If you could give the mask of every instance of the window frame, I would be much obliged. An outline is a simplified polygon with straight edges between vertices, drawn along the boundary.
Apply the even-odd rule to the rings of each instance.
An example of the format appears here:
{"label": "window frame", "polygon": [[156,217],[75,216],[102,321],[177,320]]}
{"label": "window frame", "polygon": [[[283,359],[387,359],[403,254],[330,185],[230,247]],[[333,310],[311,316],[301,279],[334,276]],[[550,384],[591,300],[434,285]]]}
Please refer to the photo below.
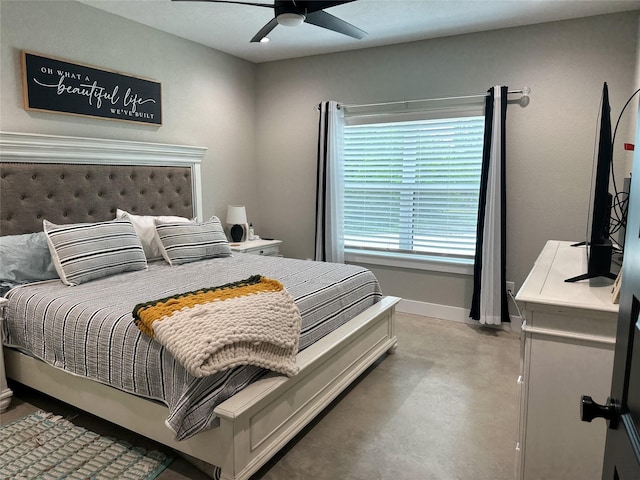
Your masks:
{"label": "window frame", "polygon": [[[344,245],[345,261],[402,268],[434,271],[467,275],[473,275],[474,255],[462,257],[457,256],[421,254],[404,252],[396,252],[372,249],[348,247],[350,246]],[[358,107],[350,107],[344,111],[345,128],[354,125],[363,125],[412,121],[430,120],[484,116],[484,103],[482,99],[461,105],[455,101],[445,105],[440,105],[436,108],[424,108],[414,111],[394,111],[395,106],[390,110],[385,111],[376,106],[377,111],[367,109],[358,111]]]}

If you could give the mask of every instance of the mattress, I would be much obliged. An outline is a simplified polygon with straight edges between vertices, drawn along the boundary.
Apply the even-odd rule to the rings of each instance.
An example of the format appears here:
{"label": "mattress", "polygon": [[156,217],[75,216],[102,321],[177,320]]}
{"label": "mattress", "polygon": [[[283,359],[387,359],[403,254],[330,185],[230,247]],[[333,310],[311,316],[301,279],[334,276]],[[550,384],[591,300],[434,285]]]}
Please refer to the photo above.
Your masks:
{"label": "mattress", "polygon": [[219,424],[212,409],[261,376],[275,374],[254,366],[242,366],[202,378],[194,378],[158,343],[140,332],[135,325],[131,312],[136,304],[189,291],[231,283],[256,275],[279,279],[292,296],[301,313],[302,323],[299,346],[302,350],[382,299],[379,283],[369,270],[356,266],[236,253],[230,257],[211,259],[173,267],[163,262],[152,262],[146,270],[119,274],[72,287],[65,286],[58,280],[37,283],[13,288],[6,296],[9,302],[5,310],[4,335],[6,346],[13,347],[66,371],[104,383],[124,391],[164,403],[170,409],[166,422],[180,441]]}

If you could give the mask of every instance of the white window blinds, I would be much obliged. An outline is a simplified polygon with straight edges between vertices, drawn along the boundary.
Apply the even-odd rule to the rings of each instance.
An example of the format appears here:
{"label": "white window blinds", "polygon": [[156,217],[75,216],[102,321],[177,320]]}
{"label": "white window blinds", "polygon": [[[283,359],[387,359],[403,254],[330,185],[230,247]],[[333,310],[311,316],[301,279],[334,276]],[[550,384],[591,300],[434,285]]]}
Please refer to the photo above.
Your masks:
{"label": "white window blinds", "polygon": [[483,142],[484,116],[465,116],[461,117],[363,124],[359,121],[344,128],[344,197],[345,247],[347,251],[380,251],[440,257],[473,258],[475,250],[476,229]]}

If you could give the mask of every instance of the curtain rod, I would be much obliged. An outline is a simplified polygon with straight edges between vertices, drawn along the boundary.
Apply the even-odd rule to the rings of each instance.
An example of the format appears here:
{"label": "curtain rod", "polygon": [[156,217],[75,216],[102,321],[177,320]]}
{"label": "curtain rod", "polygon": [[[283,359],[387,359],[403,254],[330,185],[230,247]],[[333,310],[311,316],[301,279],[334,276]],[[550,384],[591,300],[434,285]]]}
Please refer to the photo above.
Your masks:
{"label": "curtain rod", "polygon": [[[414,103],[419,103],[432,101],[452,100],[474,98],[482,98],[488,96],[487,92],[482,94],[476,94],[445,97],[424,99],[412,100],[398,101],[357,105],[359,104],[339,104],[339,108],[350,108],[355,107],[360,108],[393,105],[408,105]],[[531,91],[531,88],[525,86],[519,89],[512,90],[508,90],[507,94],[522,94],[523,97],[528,97]]]}

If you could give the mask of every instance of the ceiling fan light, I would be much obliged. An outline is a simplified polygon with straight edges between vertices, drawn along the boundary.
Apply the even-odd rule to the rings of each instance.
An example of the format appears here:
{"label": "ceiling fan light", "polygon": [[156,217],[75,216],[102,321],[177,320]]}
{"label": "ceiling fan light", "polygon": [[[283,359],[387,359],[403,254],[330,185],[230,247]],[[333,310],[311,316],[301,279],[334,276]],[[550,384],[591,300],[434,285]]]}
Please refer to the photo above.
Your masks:
{"label": "ceiling fan light", "polygon": [[295,13],[281,13],[276,17],[278,24],[286,26],[299,26],[304,22],[306,18],[304,15]]}
{"label": "ceiling fan light", "polygon": [[264,38],[260,39],[260,43],[266,43],[270,41],[271,40],[267,37],[262,37]]}

